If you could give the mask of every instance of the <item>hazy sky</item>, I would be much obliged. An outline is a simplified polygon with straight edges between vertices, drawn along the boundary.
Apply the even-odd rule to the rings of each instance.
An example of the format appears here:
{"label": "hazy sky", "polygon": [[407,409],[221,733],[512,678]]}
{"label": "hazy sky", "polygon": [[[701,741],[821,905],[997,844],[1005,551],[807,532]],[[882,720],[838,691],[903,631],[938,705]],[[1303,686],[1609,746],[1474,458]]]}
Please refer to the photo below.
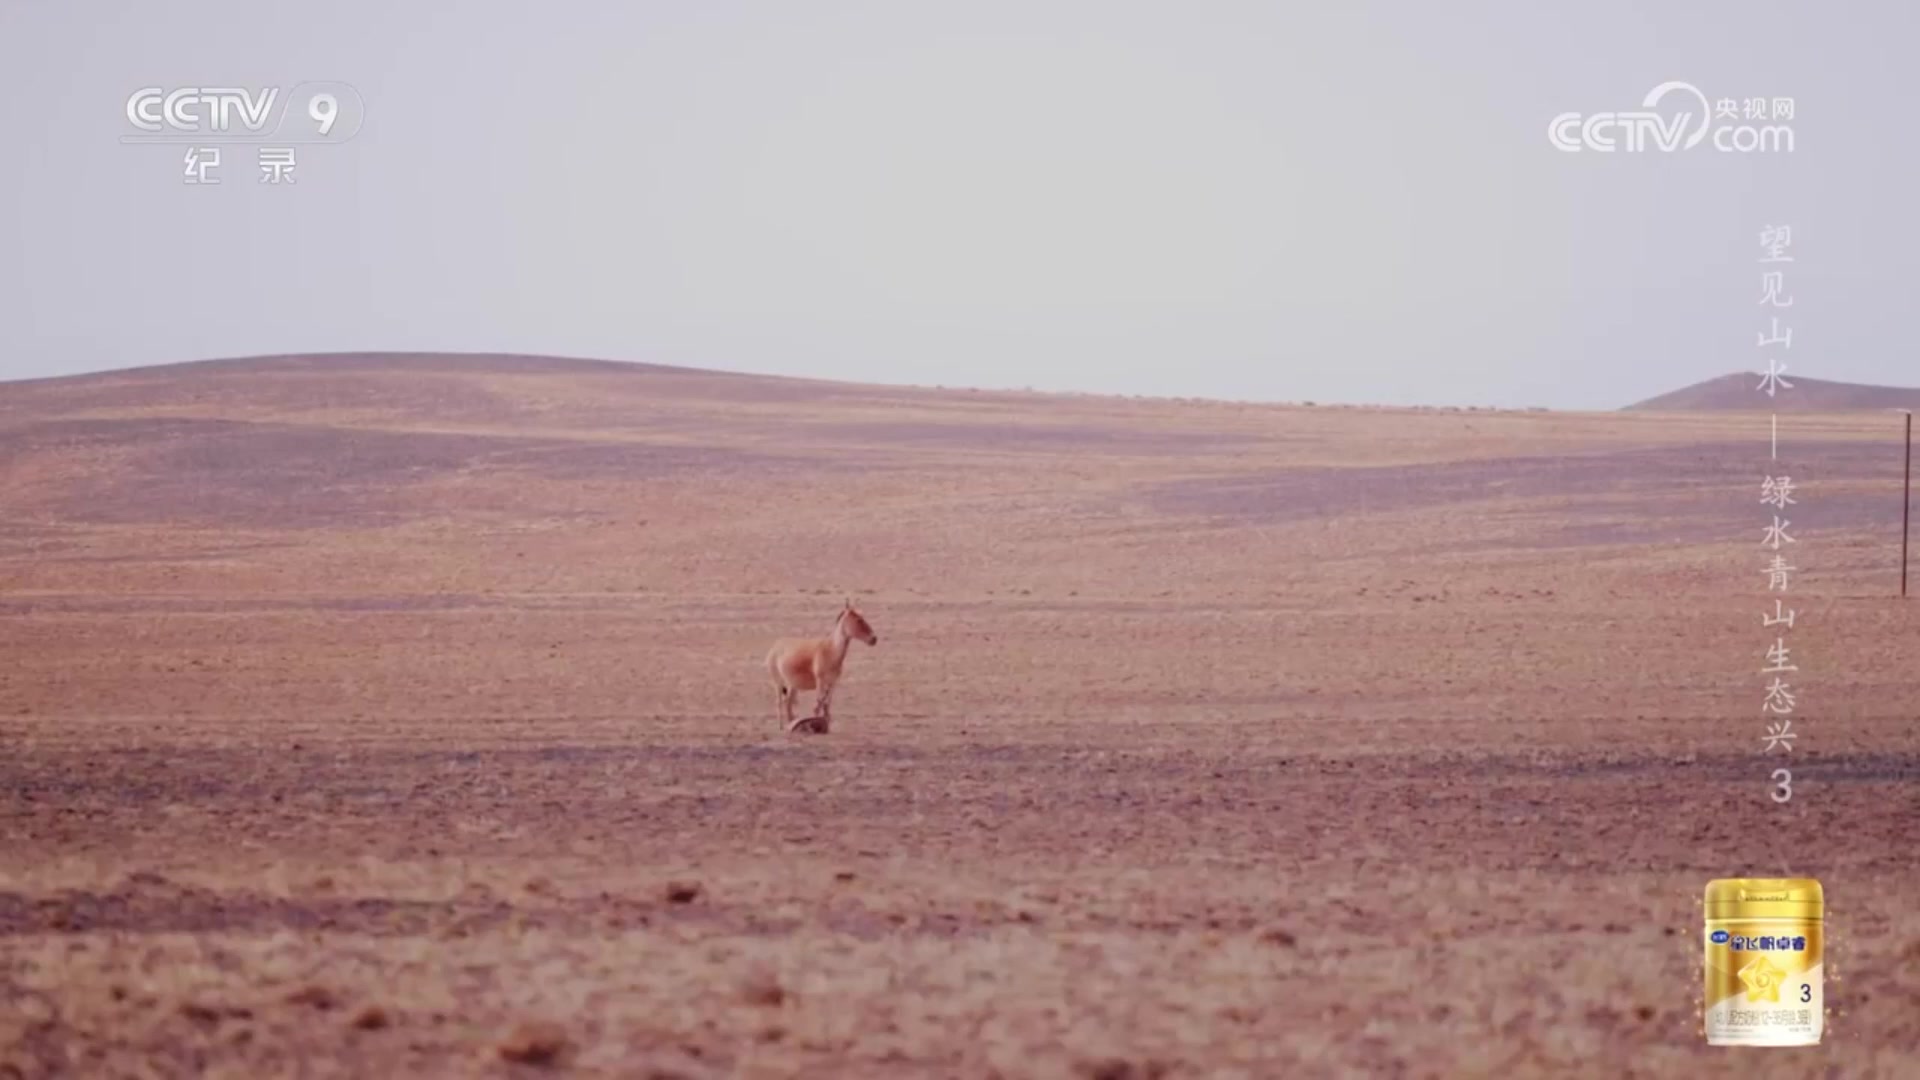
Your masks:
{"label": "hazy sky", "polygon": [[[1793,228],[1791,374],[1920,384],[1912,296],[1920,284],[1918,5],[1910,3],[1131,3],[525,2],[122,3],[1,0],[0,379],[234,355],[336,350],[443,350],[554,353],[877,381],[1297,400],[1611,408],[1698,379],[1759,365],[1759,228]],[[350,82],[366,102],[366,124],[349,143],[299,148],[293,187],[259,184],[253,147],[228,147],[219,186],[185,185],[181,146],[123,145],[128,95],[145,86],[292,86],[312,79]],[[1710,99],[1794,98],[1794,153],[1561,153],[1547,139],[1555,114],[1631,110],[1666,80],[1691,82]]]}

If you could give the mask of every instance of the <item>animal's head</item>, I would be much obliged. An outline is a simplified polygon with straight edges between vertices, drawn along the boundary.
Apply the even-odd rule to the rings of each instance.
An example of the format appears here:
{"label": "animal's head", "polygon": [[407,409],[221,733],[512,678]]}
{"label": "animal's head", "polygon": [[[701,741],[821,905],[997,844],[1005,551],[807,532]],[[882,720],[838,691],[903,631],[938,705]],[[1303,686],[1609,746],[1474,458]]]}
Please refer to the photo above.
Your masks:
{"label": "animal's head", "polygon": [[849,597],[839,617],[839,627],[844,630],[848,638],[862,641],[870,646],[877,646],[877,636],[868,622],[854,607]]}

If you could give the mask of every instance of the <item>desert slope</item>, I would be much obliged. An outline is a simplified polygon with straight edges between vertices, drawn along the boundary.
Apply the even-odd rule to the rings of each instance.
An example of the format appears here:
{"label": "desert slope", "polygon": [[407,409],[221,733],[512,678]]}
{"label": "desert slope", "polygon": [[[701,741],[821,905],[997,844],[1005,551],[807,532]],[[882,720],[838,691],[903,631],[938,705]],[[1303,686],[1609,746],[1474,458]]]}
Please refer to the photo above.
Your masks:
{"label": "desert slope", "polygon": [[1920,409],[1920,388],[1880,386],[1809,378],[1788,372],[1784,377],[1792,388],[1781,388],[1771,397],[1758,390],[1763,377],[1757,373],[1735,373],[1711,379],[1639,402],[1627,408],[1636,410],[1695,411],[1748,410],[1752,411],[1801,412],[1885,411],[1891,409]]}
{"label": "desert slope", "polygon": [[[544,586],[680,588],[787,588],[804,559],[806,584],[837,587],[847,565],[875,587],[988,589],[1119,573],[1164,589],[1224,588],[1240,578],[1249,538],[1295,554],[1267,572],[1311,582],[1311,558],[1408,559],[1435,548],[1464,553],[1729,537],[1746,512],[1730,486],[1750,471],[1763,433],[1737,417],[1672,422],[1648,413],[1572,414],[1310,407],[880,387],[577,359],[493,355],[347,354],[236,359],[0,385],[0,493],[14,545],[16,588],[76,573],[66,551],[119,559],[123,586],[228,587],[236,580],[300,582],[322,566],[407,590],[524,586],[531,572],[498,556],[510,537],[534,529],[562,556],[536,571]],[[1892,464],[1874,424],[1823,416],[1793,428],[1789,454],[1828,485],[1823,528],[1884,528],[1898,511],[1884,496]],[[1057,542],[1087,557],[1050,560]],[[250,556],[214,557],[237,544]]]}
{"label": "desert slope", "polygon": [[[1920,1014],[1915,698],[1916,609],[1895,599],[1899,456],[1883,414],[1796,415],[1775,466],[1749,413],[1510,413],[1298,407],[888,388],[531,357],[268,357],[0,386],[0,1075],[512,1075],[538,1024],[565,1075],[797,1076],[1747,1075],[1752,1063],[1707,1050],[1695,1030],[1700,886],[1734,872],[1815,874],[1832,897],[1835,1024],[1821,1060],[1845,1075],[1900,1075]],[[1770,802],[1759,689],[1768,645],[1760,476],[1791,470],[1801,732],[1792,805]],[[830,737],[783,736],[761,662],[770,637],[821,632],[851,593],[884,643],[850,656]]]}

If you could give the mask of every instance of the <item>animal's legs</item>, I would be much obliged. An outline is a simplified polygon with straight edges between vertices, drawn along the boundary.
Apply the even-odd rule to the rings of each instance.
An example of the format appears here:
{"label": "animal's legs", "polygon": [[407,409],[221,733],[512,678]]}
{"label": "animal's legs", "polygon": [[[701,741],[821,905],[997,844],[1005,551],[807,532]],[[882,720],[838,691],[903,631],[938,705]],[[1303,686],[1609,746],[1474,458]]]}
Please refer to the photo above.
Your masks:
{"label": "animal's legs", "polygon": [[794,722],[793,709],[794,692],[783,683],[776,688],[777,700],[777,717],[783,728],[790,729]]}
{"label": "animal's legs", "polygon": [[792,733],[805,729],[825,734],[826,726],[823,721],[808,728],[810,718],[796,718],[794,714],[799,691],[783,684],[780,690],[782,721],[785,732]]}

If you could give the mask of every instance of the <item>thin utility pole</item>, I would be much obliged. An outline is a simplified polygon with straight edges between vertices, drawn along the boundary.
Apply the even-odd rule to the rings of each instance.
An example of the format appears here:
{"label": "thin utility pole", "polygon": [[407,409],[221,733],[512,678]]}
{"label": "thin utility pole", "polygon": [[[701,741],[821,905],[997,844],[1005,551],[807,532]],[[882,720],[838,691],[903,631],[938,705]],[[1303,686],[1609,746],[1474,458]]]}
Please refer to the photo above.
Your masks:
{"label": "thin utility pole", "polygon": [[1909,410],[1906,414],[1906,435],[1905,476],[1903,490],[1903,519],[1901,585],[1901,595],[1904,599],[1908,594],[1909,536],[1911,509],[1912,443],[1913,413]]}

